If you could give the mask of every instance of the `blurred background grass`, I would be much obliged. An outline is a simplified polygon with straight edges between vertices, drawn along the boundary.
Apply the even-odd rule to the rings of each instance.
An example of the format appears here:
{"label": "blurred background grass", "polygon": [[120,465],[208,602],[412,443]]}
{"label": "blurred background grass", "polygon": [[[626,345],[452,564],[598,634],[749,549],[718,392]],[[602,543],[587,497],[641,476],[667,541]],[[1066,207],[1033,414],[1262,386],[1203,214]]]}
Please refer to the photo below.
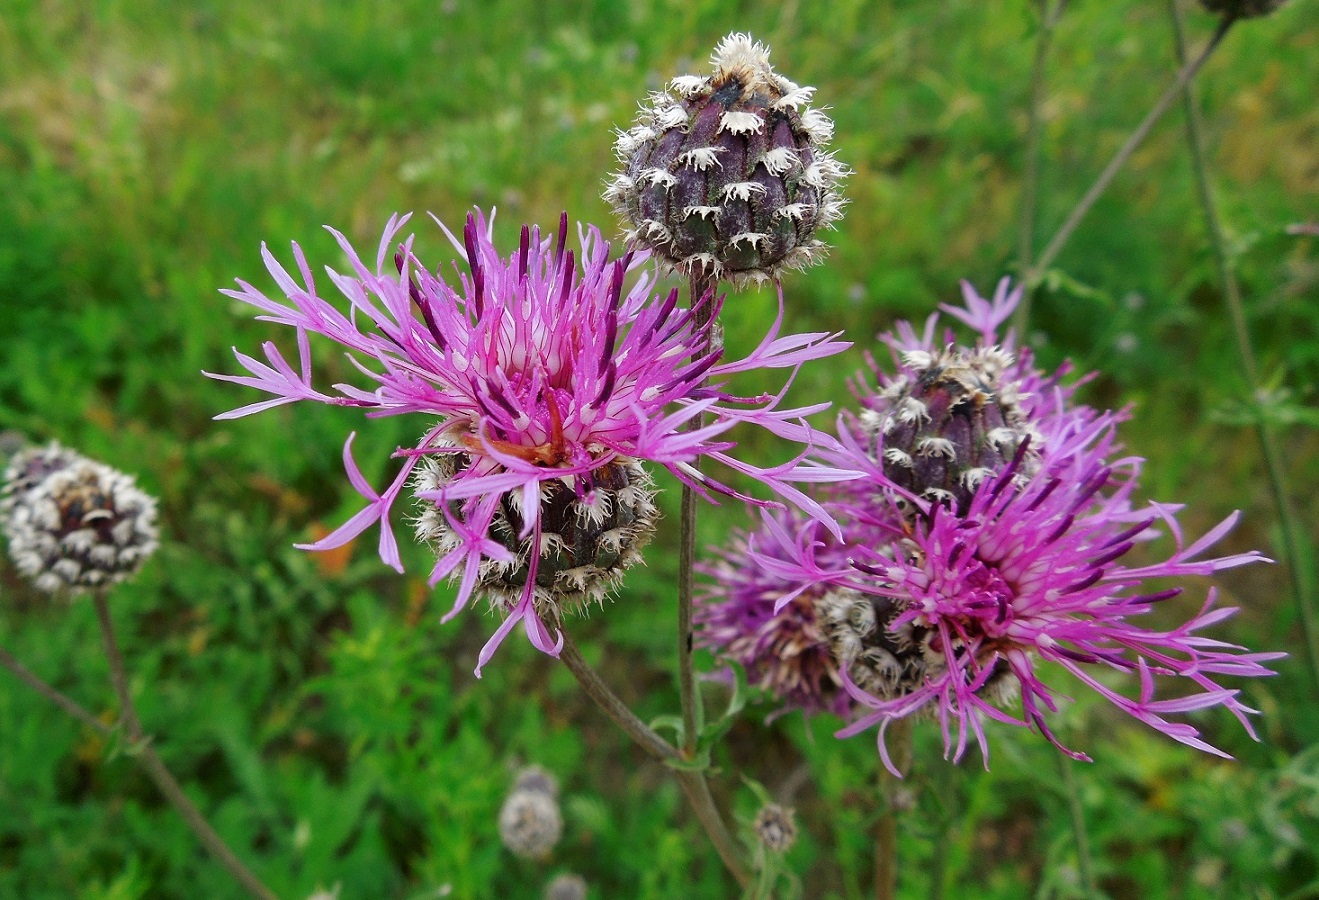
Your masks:
{"label": "blurred background grass", "polygon": [[[285,339],[216,292],[240,276],[266,286],[257,247],[299,241],[315,263],[342,263],[322,223],[371,248],[393,210],[431,211],[455,224],[472,204],[500,207],[498,235],[511,241],[521,220],[553,224],[560,210],[614,230],[598,191],[611,164],[612,128],[626,126],[644,92],[697,68],[722,34],[745,29],[772,45],[776,66],[832,107],[851,202],[826,265],[785,279],[791,330],[844,329],[860,346],[840,363],[807,368],[795,396],[848,398],[843,381],[876,331],[953,298],[963,277],[985,290],[1013,266],[1034,19],[1030,2],[621,2],[410,0],[387,4],[8,0],[0,28],[0,427],[62,442],[132,472],[161,499],[166,543],[140,579],[114,596],[143,717],[165,757],[223,833],[283,897],[340,885],[346,898],[535,897],[553,871],[580,870],[597,897],[722,897],[731,890],[670,780],[610,727],[554,662],[512,639],[477,683],[470,671],[494,620],[473,612],[441,628],[451,592],[426,590],[424,553],[409,549],[406,578],[383,568],[366,539],[347,554],[312,556],[290,549],[357,508],[338,461],[344,434],[362,424],[351,411],[299,406],[222,424],[210,417],[255,397],[198,373],[236,370],[227,348]],[[1190,503],[1188,525],[1201,531],[1236,507],[1247,514],[1225,549],[1278,546],[1254,436],[1230,415],[1243,390],[1176,114],[1139,152],[1058,261],[1070,281],[1037,297],[1031,337],[1044,363],[1103,368],[1083,396],[1095,406],[1136,405],[1124,439],[1146,458],[1148,496]],[[1256,745],[1228,717],[1205,713],[1195,723],[1240,759],[1225,763],[1178,746],[1083,699],[1063,712],[1064,735],[1098,760],[1076,772],[1102,890],[1114,897],[1319,897],[1319,719],[1283,571],[1257,566],[1221,578],[1222,591],[1245,608],[1219,634],[1260,649],[1289,649],[1278,678],[1241,687],[1263,714]],[[1198,82],[1219,191],[1264,368],[1311,418],[1319,355],[1316,240],[1286,227],[1319,218],[1319,19],[1314,2],[1296,0],[1275,17],[1237,27]],[[151,898],[238,896],[131,761],[5,677],[0,679],[0,898]],[[942,762],[932,728],[917,733],[920,810],[904,833],[902,886],[909,895],[1079,897],[1077,863],[1055,751],[1034,735],[992,728],[993,771]],[[1173,48],[1162,2],[1118,0],[1067,9],[1050,60],[1038,222],[1044,240],[1171,76]],[[789,716],[765,727],[755,706],[722,748],[717,792],[749,817],[753,798],[735,776],[743,768],[774,790],[793,782],[806,836],[788,858],[814,897],[864,897],[868,891],[877,758],[871,739],[833,740],[834,722]],[[675,535],[667,529],[619,599],[576,629],[589,655],[646,718],[677,709],[672,673]],[[39,673],[108,718],[114,711],[90,606],[45,601],[0,568],[0,641]],[[515,766],[533,760],[553,769],[565,786],[567,835],[549,864],[520,863],[500,847],[494,820]],[[1298,425],[1284,441],[1296,501],[1313,543],[1319,468],[1315,429]],[[377,484],[426,422],[390,419],[362,428],[357,455]],[[733,297],[724,319],[733,353],[759,338],[774,300],[765,290]],[[741,510],[719,509],[702,519],[704,543],[743,522]],[[351,375],[337,350],[315,347],[322,378]],[[423,259],[447,252],[442,238],[418,219]],[[1192,11],[1192,39],[1203,42],[1214,22]],[[783,454],[767,440],[749,434],[746,453]]]}

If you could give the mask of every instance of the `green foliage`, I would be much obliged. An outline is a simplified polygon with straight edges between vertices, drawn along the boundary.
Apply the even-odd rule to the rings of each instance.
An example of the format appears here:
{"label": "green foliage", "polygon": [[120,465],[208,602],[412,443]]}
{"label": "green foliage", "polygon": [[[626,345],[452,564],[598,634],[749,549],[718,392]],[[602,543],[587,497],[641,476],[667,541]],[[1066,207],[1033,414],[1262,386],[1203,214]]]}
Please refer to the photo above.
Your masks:
{"label": "green foliage", "polygon": [[[229,348],[286,339],[216,292],[239,276],[266,285],[257,248],[300,242],[314,263],[343,263],[322,222],[370,247],[393,210],[430,210],[452,224],[473,204],[499,206],[498,235],[510,241],[521,221],[553,222],[560,212],[609,225],[599,190],[610,166],[611,128],[627,125],[645,91],[702,62],[722,34],[746,29],[773,46],[775,65],[831,105],[851,203],[826,265],[786,280],[791,330],[845,330],[860,346],[841,363],[803,370],[792,396],[848,400],[845,382],[873,334],[900,316],[922,318],[966,277],[984,290],[1013,269],[1035,3],[546,2],[405,0],[395,4],[12,0],[0,29],[0,428],[64,443],[133,473],[162,501],[165,545],[140,578],[113,596],[140,712],[163,757],[222,835],[283,898],[340,886],[341,898],[535,897],[555,871],[580,871],[597,897],[726,897],[733,890],[667,771],[617,735],[559,665],[511,639],[477,682],[471,668],[495,621],[479,607],[442,626],[453,592],[424,587],[425,552],[405,546],[406,577],[382,567],[368,538],[341,556],[311,556],[291,548],[356,511],[338,454],[349,429],[373,484],[388,477],[392,448],[412,442],[427,423],[395,418],[363,424],[350,411],[287,407],[232,423],[210,418],[254,398],[199,373],[235,371]],[[1246,398],[1175,115],[1160,127],[1076,234],[1036,299],[1032,335],[1045,365],[1069,357],[1104,374],[1085,389],[1094,405],[1136,405],[1124,441],[1148,463],[1149,494],[1190,503],[1199,526],[1245,508],[1233,547],[1269,546],[1270,501],[1249,427],[1262,416],[1283,430],[1301,520],[1319,519],[1314,399],[1319,363],[1315,238],[1290,227],[1314,216],[1315,5],[1297,1],[1276,16],[1236,28],[1199,81],[1219,193],[1264,371],[1280,373],[1264,403]],[[1218,715],[1196,720],[1240,761],[1211,761],[1083,700],[1067,709],[1065,735],[1098,759],[1076,772],[1097,875],[1107,896],[1280,898],[1319,880],[1319,710],[1295,655],[1275,681],[1243,688],[1264,712],[1259,746]],[[240,895],[130,759],[0,672],[0,897],[108,900]],[[993,769],[944,763],[935,727],[917,727],[915,799],[902,830],[903,896],[1079,897],[1078,863],[1055,750],[1031,734],[992,727]],[[791,784],[803,835],[784,860],[812,898],[861,898],[870,892],[878,760],[871,739],[834,740],[835,722],[789,716],[764,724],[769,708],[710,684],[704,738],[720,803],[752,816],[756,795],[735,776],[746,771],[774,794]],[[1068,4],[1049,70],[1037,243],[1047,238],[1167,79],[1173,57],[1162,3]],[[672,714],[677,495],[666,480],[664,529],[621,597],[573,631],[584,651],[645,721]],[[115,711],[91,606],[42,600],[0,566],[0,645],[109,722]],[[516,861],[500,846],[495,819],[517,766],[541,763],[562,782],[566,835],[548,864]],[[1225,629],[1230,641],[1300,651],[1281,571],[1232,571],[1220,586],[1247,609]],[[770,291],[732,297],[723,320],[730,352],[750,349],[775,305]],[[730,504],[702,513],[702,541],[715,542],[747,520]],[[352,378],[341,354],[318,344],[314,359],[326,378]],[[423,257],[446,253],[445,240],[417,218]],[[748,435],[744,453],[783,454],[768,437]],[[1212,23],[1196,15],[1192,41],[1204,40]]]}

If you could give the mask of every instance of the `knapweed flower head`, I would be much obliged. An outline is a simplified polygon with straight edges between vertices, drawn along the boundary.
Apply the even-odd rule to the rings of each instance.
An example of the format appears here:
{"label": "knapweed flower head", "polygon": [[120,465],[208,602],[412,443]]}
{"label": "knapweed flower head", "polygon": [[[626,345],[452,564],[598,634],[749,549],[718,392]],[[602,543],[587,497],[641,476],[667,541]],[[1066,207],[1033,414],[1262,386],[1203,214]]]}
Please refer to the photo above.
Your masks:
{"label": "knapweed flower head", "polygon": [[499,812],[498,824],[501,840],[508,849],[517,856],[530,859],[543,859],[547,857],[561,838],[563,830],[563,820],[556,797],[538,790],[515,790],[507,797]]}
{"label": "knapweed flower head", "polygon": [[[267,392],[274,397],[218,416],[231,419],[302,399],[359,408],[371,416],[415,414],[430,420],[415,448],[398,451],[405,461],[390,485],[380,492],[370,485],[351,456],[351,434],[343,451],[348,477],[369,505],[310,549],[338,548],[379,521],[381,559],[402,571],[390,518],[394,502],[409,485],[419,510],[414,521],[419,535],[438,551],[430,583],[448,578],[459,586],[452,617],[480,592],[505,619],[481,653],[477,671],[519,621],[535,646],[556,655],[563,639],[550,633],[564,615],[602,597],[635,561],[657,518],[644,462],[661,464],[709,499],[715,492],[742,497],[692,465],[704,457],[761,481],[780,497],[825,518],[823,510],[793,483],[840,477],[802,456],[773,468],[738,462],[726,432],[740,423],[758,424],[789,440],[810,443],[816,436],[801,418],[825,407],[781,408],[781,394],[741,398],[724,388],[730,375],[760,368],[791,368],[847,347],[827,334],[779,336],[780,315],[760,345],[743,360],[727,361],[711,335],[720,297],[706,296],[694,310],[677,307],[678,291],[656,294],[651,273],[637,271],[646,255],[631,252],[614,259],[595,228],[579,229],[580,252],[568,248],[566,214],[553,238],[524,225],[517,250],[502,258],[492,242],[493,216],[469,215],[461,239],[439,225],[467,265],[431,271],[415,257],[412,236],[401,236],[408,217],[391,218],[370,268],[341,234],[333,231],[352,268],[349,274],[327,271],[341,301],[322,295],[302,251],[294,245],[299,282],[263,248],[265,262],[286,300],[271,299],[246,282],[227,294],[262,311],[261,319],[295,328],[301,366],[295,371],[272,342],[264,345],[265,362],[235,351],[248,375],[218,377]],[[316,333],[345,347],[368,387],[337,383],[329,393],[313,386],[309,338]]]}
{"label": "knapweed flower head", "polygon": [[[951,347],[951,332],[936,341],[934,317],[920,334],[905,324],[884,338],[905,372],[887,379],[891,387],[935,357],[954,360],[994,354],[999,371],[986,397],[1009,389],[1019,416],[1010,459],[991,463],[968,484],[965,499],[915,491],[909,481],[892,477],[885,437],[895,433],[905,442],[910,431],[845,420],[840,426],[842,453],[833,462],[868,472],[867,478],[842,485],[828,504],[843,528],[843,553],[806,523],[794,535],[770,515],[758,535],[773,534],[772,552],[747,552],[745,568],[771,571],[786,586],[775,612],[804,595],[814,596],[815,614],[837,661],[853,708],[843,738],[879,725],[879,746],[887,765],[884,731],[894,719],[923,714],[939,721],[947,750],[959,759],[973,736],[987,758],[985,719],[1034,728],[1074,758],[1089,758],[1059,745],[1044,714],[1057,709],[1058,692],[1044,681],[1046,661],[1067,671],[1125,712],[1183,743],[1222,756],[1192,725],[1168,717],[1212,706],[1226,707],[1254,735],[1238,690],[1221,685],[1218,677],[1271,675],[1263,664],[1283,654],[1250,652],[1200,633],[1236,611],[1216,608],[1213,588],[1198,611],[1180,626],[1165,630],[1143,628],[1136,620],[1183,589],[1148,585],[1151,580],[1203,576],[1264,559],[1255,551],[1212,558],[1206,554],[1237,522],[1234,513],[1197,540],[1186,541],[1176,516],[1180,506],[1133,500],[1142,460],[1121,454],[1115,433],[1121,414],[1099,412],[1074,402],[1072,387],[1034,370],[1028,353],[999,331],[1020,298],[1003,284],[991,302],[966,289],[965,308],[942,307],[979,333],[975,347]],[[1133,549],[1156,538],[1163,529],[1176,545],[1166,557],[1153,563],[1132,560]],[[1137,697],[1117,691],[1097,672],[1106,668],[1136,676]],[[1189,693],[1174,699],[1155,699],[1157,677],[1178,676]],[[887,391],[882,387],[863,407],[889,410],[902,393]],[[921,411],[915,410],[910,427],[930,427]],[[720,578],[726,595],[735,575]]]}
{"label": "knapweed flower head", "polygon": [[[811,713],[830,711],[843,716],[851,707],[837,660],[828,643],[818,602],[832,587],[802,585],[792,564],[798,552],[793,545],[800,533],[809,533],[819,555],[840,550],[845,554],[834,563],[846,565],[846,549],[823,527],[790,510],[769,517],[770,526],[753,534],[735,533],[726,544],[714,550],[714,561],[697,565],[706,578],[699,586],[694,611],[697,645],[710,649],[721,659],[741,666],[750,684],[781,702],[783,711],[798,709]],[[775,559],[776,565],[764,565],[766,559]],[[750,564],[753,555],[760,563]]]}
{"label": "knapweed flower head", "polygon": [[157,547],[156,501],[137,487],[133,477],[53,443],[45,447],[20,451],[9,462],[0,491],[0,521],[15,568],[41,591],[48,593],[76,593],[107,588],[134,575]]}
{"label": "knapweed flower head", "polygon": [[628,238],[652,249],[665,264],[687,275],[696,270],[737,283],[772,278],[783,268],[804,268],[820,258],[825,246],[815,235],[839,218],[844,202],[836,188],[847,171],[826,149],[834,126],[824,113],[808,105],[815,88],[799,86],[773,71],[766,48],[746,34],[730,34],[718,45],[712,57],[714,72],[709,76],[686,75],[673,79],[667,91],[653,94],[634,127],[619,134],[615,150],[622,169],[612,179],[605,195],[628,224]]}
{"label": "knapweed flower head", "polygon": [[796,844],[797,830],[793,810],[770,802],[759,809],[753,821],[753,830],[759,843],[773,853],[784,853]]}
{"label": "knapweed flower head", "polygon": [[548,882],[543,892],[543,900],[586,900],[588,889],[587,882],[580,876],[574,873],[561,873]]}

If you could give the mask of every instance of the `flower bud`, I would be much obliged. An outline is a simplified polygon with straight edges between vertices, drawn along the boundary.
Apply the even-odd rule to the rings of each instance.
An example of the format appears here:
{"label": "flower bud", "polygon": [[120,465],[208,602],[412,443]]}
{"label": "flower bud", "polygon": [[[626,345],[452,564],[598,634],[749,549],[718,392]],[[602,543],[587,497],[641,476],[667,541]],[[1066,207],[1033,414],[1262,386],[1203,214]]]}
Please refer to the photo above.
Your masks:
{"label": "flower bud", "polygon": [[556,799],[539,791],[514,790],[507,798],[500,810],[498,824],[502,842],[516,856],[529,859],[545,859],[562,836],[563,822]]}
{"label": "flower bud", "polygon": [[558,783],[554,776],[540,765],[530,765],[519,771],[515,778],[514,791],[528,791],[541,793],[553,799],[558,797]]}
{"label": "flower bud", "polygon": [[586,900],[587,894],[587,883],[581,876],[571,873],[564,873],[557,876],[546,885],[543,895],[544,900]]}
{"label": "flower bud", "polygon": [[0,495],[0,523],[7,538],[11,557],[19,573],[32,580],[37,589],[49,593],[104,588],[131,577],[157,548],[156,501],[136,487],[132,477],[53,444],[47,447],[19,452],[9,463]]}
{"label": "flower bud", "polygon": [[[861,421],[872,454],[882,457],[884,475],[895,484],[925,498],[952,505],[956,511],[964,511],[982,480],[1004,469],[1028,436],[1035,445],[1039,441],[1020,405],[1021,397],[1015,381],[1005,375],[1014,364],[1012,355],[996,347],[956,348],[950,346],[941,352],[909,351],[903,355],[903,374],[891,381],[881,393],[865,399]],[[1038,456],[1029,449],[1018,467],[1018,478],[1029,477],[1038,467]]]}
{"label": "flower bud", "polygon": [[650,248],[658,259],[685,275],[698,270],[739,283],[775,277],[782,268],[804,268],[821,257],[824,247],[815,234],[838,219],[844,202],[835,189],[847,170],[824,149],[832,137],[833,123],[822,112],[807,105],[815,88],[799,86],[773,71],[767,48],[744,34],[730,34],[713,53],[714,74],[704,77],[691,75],[674,78],[667,92],[653,94],[634,127],[620,134],[615,148],[621,167],[604,194],[628,224],[628,238]]}
{"label": "flower bud", "polygon": [[[557,620],[564,609],[579,611],[591,602],[598,602],[621,581],[624,572],[642,558],[640,552],[655,530],[659,512],[653,504],[652,478],[636,459],[621,456],[585,475],[539,482],[541,543],[536,572],[536,610]],[[487,536],[514,554],[513,561],[486,559],[480,564],[477,589],[485,591],[494,607],[508,613],[520,600],[530,571],[533,536],[523,537],[523,493],[519,490],[502,494]],[[431,500],[420,500],[421,512],[416,521],[416,534],[442,555],[462,544],[453,522],[461,521],[462,505],[459,501],[442,506]],[[470,464],[470,454],[459,452],[428,456],[418,465],[413,482],[414,493],[440,491]]]}
{"label": "flower bud", "polygon": [[797,832],[793,810],[771,803],[762,807],[758,812],[753,822],[753,829],[759,842],[768,850],[775,853],[784,853],[796,844]]}

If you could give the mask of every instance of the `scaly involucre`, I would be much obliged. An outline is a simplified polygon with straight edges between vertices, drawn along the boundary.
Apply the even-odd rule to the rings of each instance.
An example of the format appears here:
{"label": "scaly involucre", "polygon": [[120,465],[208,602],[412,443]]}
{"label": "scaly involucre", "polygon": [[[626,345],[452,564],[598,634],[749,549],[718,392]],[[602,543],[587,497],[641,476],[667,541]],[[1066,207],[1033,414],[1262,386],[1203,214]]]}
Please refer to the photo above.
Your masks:
{"label": "scaly involucre", "polygon": [[[524,225],[518,250],[502,259],[492,242],[493,220],[470,214],[460,239],[438,223],[466,264],[448,276],[427,269],[413,254],[413,236],[400,237],[409,216],[391,218],[370,269],[342,234],[331,230],[352,267],[346,275],[327,269],[330,282],[347,301],[347,313],[320,293],[301,248],[293,247],[300,283],[262,246],[265,265],[288,300],[272,299],[244,281],[227,295],[260,309],[260,319],[296,328],[300,365],[295,371],[272,342],[263,345],[266,363],[234,350],[247,375],[212,375],[274,395],[216,418],[235,418],[301,399],[360,408],[370,416],[418,414],[437,419],[414,448],[398,450],[404,465],[384,491],[373,489],[352,459],[350,434],[343,451],[348,478],[369,505],[310,549],[338,548],[379,520],[382,560],[403,570],[390,523],[391,507],[410,479],[423,508],[421,530],[439,549],[430,583],[449,577],[459,584],[452,617],[481,590],[506,619],[481,652],[477,672],[518,621],[539,649],[556,655],[563,639],[551,635],[566,601],[597,600],[632,560],[653,511],[639,460],[661,464],[709,499],[714,492],[744,498],[692,465],[703,456],[761,481],[783,499],[827,520],[823,510],[793,483],[834,479],[842,474],[799,457],[781,465],[763,468],[735,459],[727,431],[747,422],[809,446],[816,436],[802,418],[828,405],[781,409],[782,394],[740,398],[722,387],[729,375],[763,367],[794,370],[804,362],[837,353],[847,346],[826,333],[780,336],[781,312],[759,346],[745,359],[726,363],[709,324],[677,305],[678,292],[656,295],[650,273],[630,277],[645,255],[613,259],[595,227],[579,228],[580,254],[568,249],[566,214],[553,240]],[[369,385],[335,384],[330,393],[313,386],[309,336],[318,334],[344,346]],[[722,297],[698,298],[716,314]]]}
{"label": "scaly involucre", "polygon": [[[743,553],[745,571],[724,564],[707,599],[725,608],[701,612],[710,638],[725,634],[736,614],[752,629],[806,600],[840,671],[853,721],[838,734],[847,737],[878,725],[881,756],[890,765],[883,737],[889,722],[914,714],[933,715],[943,731],[946,750],[959,759],[972,735],[989,759],[983,719],[1036,728],[1071,757],[1088,758],[1059,744],[1044,716],[1057,708],[1057,692],[1044,682],[1040,661],[1055,663],[1125,712],[1186,745],[1223,756],[1190,725],[1168,716],[1223,705],[1254,735],[1238,690],[1222,686],[1217,676],[1263,676],[1279,653],[1255,653],[1201,634],[1236,611],[1214,608],[1215,590],[1185,624],[1166,630],[1147,629],[1133,621],[1183,591],[1148,581],[1207,575],[1264,559],[1255,551],[1207,559],[1206,554],[1238,521],[1233,513],[1199,539],[1187,543],[1176,518],[1180,505],[1133,502],[1142,459],[1121,455],[1114,430],[1123,416],[1076,404],[1057,373],[1045,376],[1001,329],[1020,297],[1003,282],[991,302],[965,287],[966,307],[942,307],[979,333],[975,346],[955,346],[951,330],[935,341],[935,315],[920,333],[905,323],[881,339],[892,349],[898,373],[888,376],[872,363],[880,389],[861,388],[863,416],[840,422],[841,453],[825,453],[831,464],[868,473],[835,489],[826,506],[843,528],[842,546],[811,523],[769,513]],[[1153,564],[1130,560],[1136,545],[1156,539],[1161,528],[1172,536],[1176,548]],[[1095,672],[1104,668],[1133,673],[1140,683],[1135,699],[1117,691]],[[1178,676],[1187,687],[1175,699],[1155,699],[1155,676]],[[828,692],[806,704],[800,692],[779,694],[790,704],[816,709],[830,706]],[[747,584],[773,585],[754,595]]]}

